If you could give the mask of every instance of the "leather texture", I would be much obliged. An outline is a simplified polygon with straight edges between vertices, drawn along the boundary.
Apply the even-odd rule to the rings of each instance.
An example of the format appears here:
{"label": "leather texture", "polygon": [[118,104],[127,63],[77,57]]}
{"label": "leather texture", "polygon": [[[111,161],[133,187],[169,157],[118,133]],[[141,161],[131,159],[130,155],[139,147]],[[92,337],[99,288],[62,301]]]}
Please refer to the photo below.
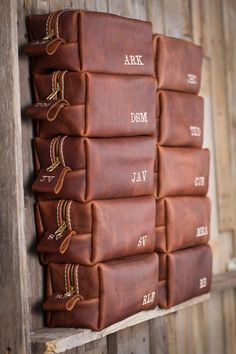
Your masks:
{"label": "leather texture", "polygon": [[187,94],[187,93],[159,90],[157,93],[157,139],[159,146],[188,147],[194,147],[198,148],[202,147],[203,139],[203,128],[204,106],[203,98],[192,94]]}
{"label": "leather texture", "polygon": [[[90,265],[105,261],[127,256],[143,253],[149,253],[154,251],[155,237],[155,199],[151,196],[146,197],[124,198],[119,199],[94,201],[87,203],[80,203],[73,201],[69,201],[65,206],[65,201],[61,200],[57,201],[40,201],[36,207],[36,216],[39,239],[39,251],[43,252],[41,259],[44,263],[56,262],[57,263],[77,263],[86,265]],[[69,241],[65,253],[60,248],[61,242],[68,238],[67,230],[76,232]],[[58,229],[65,218],[67,227],[61,237],[57,239],[56,231]]]}
{"label": "leather texture", "polygon": [[[38,124],[37,135],[44,138],[52,137],[59,134],[67,134],[73,136],[102,137],[115,137],[145,135],[153,135],[155,130],[155,124],[156,116],[155,107],[153,103],[155,99],[156,85],[154,78],[146,76],[109,75],[55,71],[49,74],[34,74],[34,89],[37,102],[32,106],[28,107],[26,112],[28,116],[33,119],[39,119]],[[56,88],[58,84],[59,92],[50,100],[46,99]]]}
{"label": "leather texture", "polygon": [[195,297],[209,292],[211,287],[212,277],[212,253],[210,245],[202,245],[200,246],[194,247],[166,254],[159,254],[159,275],[160,295],[158,298],[158,306],[166,308],[171,307]]}
{"label": "leather texture", "polygon": [[155,247],[158,252],[168,253],[190,247],[208,243],[210,235],[210,215],[211,205],[209,197],[180,197],[176,197],[163,198],[156,201],[156,243]]}
{"label": "leather texture", "polygon": [[202,196],[206,195],[208,190],[209,168],[209,150],[207,149],[188,148],[178,147],[175,148],[171,147],[163,147],[157,146],[157,157],[155,169],[156,173],[157,195],[158,198],[173,196]]}
{"label": "leather texture", "polygon": [[[36,162],[36,170],[42,169],[33,186],[33,190],[38,193],[38,199],[70,199],[82,202],[99,199],[104,199],[146,195],[152,194],[153,190],[155,139],[150,137],[134,137],[130,138],[102,139],[75,138],[63,136],[52,139],[35,138]],[[61,175],[60,166],[69,167],[71,170],[65,175],[58,191],[50,187],[53,181],[57,180],[57,170]],[[56,154],[60,164],[50,175],[45,169],[51,165],[55,159]],[[55,140],[60,142],[57,145],[58,152],[54,152]],[[55,177],[52,182],[47,176]]]}
{"label": "leather texture", "polygon": [[[29,16],[27,20],[29,35],[32,43],[25,48],[26,53],[32,56],[32,68],[34,72],[41,72],[51,70],[56,70],[84,71],[102,73],[154,75],[152,47],[152,27],[150,22],[143,21],[121,17],[111,14],[86,11],[71,10],[73,11],[63,10],[53,14],[33,15]],[[54,31],[53,37],[45,41],[41,40]]]}
{"label": "leather texture", "polygon": [[78,266],[75,284],[76,291],[83,299],[78,301],[70,312],[66,308],[62,311],[63,305],[59,305],[63,299],[59,296],[68,291],[68,265],[62,264],[51,263],[48,268],[48,299],[43,307],[48,311],[48,325],[51,327],[76,327],[89,328],[93,330],[100,330],[112,324],[140,311],[154,308],[157,304],[158,270],[158,258],[157,254],[153,253],[149,255],[140,255],[98,264],[93,266]]}
{"label": "leather texture", "polygon": [[202,56],[202,48],[188,41],[157,34],[153,34],[153,46],[155,67],[158,89],[167,90],[179,91],[197,94],[200,88],[201,78]]}

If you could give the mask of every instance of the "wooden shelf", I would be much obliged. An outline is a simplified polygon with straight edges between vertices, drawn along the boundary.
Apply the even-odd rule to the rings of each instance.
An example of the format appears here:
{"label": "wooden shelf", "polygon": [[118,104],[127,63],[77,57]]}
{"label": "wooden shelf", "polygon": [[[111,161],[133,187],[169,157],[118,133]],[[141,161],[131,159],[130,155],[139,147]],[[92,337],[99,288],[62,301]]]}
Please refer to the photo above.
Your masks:
{"label": "wooden shelf", "polygon": [[209,299],[210,295],[207,294],[190,300],[166,310],[164,309],[157,308],[153,310],[139,312],[139,313],[129,317],[126,319],[108,327],[102,331],[96,332],[86,329],[64,328],[43,328],[31,333],[31,342],[37,344],[37,349],[39,353],[51,354],[64,352],[66,350],[74,348],[106,336],[110,334],[152,319],[169,314],[190,306],[200,303]]}
{"label": "wooden shelf", "polygon": [[[31,342],[35,351],[34,352],[47,354],[62,353],[69,349],[75,348],[87,343],[101,338],[118,331],[158,317],[167,315],[186,308],[200,303],[210,299],[210,295],[206,294],[192,299],[183,303],[166,310],[158,308],[148,311],[144,311],[129,317],[126,319],[108,327],[100,332],[95,332],[88,329],[62,328],[43,328],[31,333]],[[227,289],[236,287],[236,272],[232,272],[214,276],[212,288],[212,292],[221,291]]]}

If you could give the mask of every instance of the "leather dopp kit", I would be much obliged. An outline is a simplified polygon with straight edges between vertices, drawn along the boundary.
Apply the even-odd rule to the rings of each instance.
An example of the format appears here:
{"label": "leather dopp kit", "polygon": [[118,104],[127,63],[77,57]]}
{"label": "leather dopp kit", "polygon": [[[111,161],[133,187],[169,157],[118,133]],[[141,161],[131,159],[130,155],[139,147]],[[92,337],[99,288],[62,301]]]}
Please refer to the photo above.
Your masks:
{"label": "leather dopp kit", "polygon": [[110,14],[79,10],[64,9],[49,14],[31,15],[26,19],[30,42],[25,47],[25,53],[30,56],[34,102],[26,108],[26,116],[34,123],[36,135],[33,142],[35,169],[35,176],[32,187],[36,198],[35,215],[38,238],[37,245],[40,261],[47,269],[47,295],[43,306],[49,327],[75,327],[88,328],[97,331],[137,313],[158,307],[168,308],[210,291],[212,266],[212,254],[208,243],[210,235],[210,200],[207,196],[209,173],[209,151],[203,145],[204,99],[198,95],[201,79],[202,49],[192,43],[158,34],[153,35],[151,23]]}
{"label": "leather dopp kit", "polygon": [[51,14],[39,15],[32,15],[27,18],[29,33],[31,43],[26,46],[25,51],[28,55],[32,56],[32,68],[34,72],[39,72],[49,70],[64,70],[90,72],[96,72],[110,74],[139,74],[153,76],[154,70],[152,57],[153,55],[151,42],[152,30],[151,23],[109,14],[86,11],[67,10],[63,10]]}
{"label": "leather dopp kit", "polygon": [[45,138],[52,137],[58,134],[76,136],[99,137],[119,137],[143,135],[153,135],[155,130],[155,106],[152,104],[155,99],[155,92],[156,84],[152,77],[132,75],[133,76],[123,75],[121,76],[85,73],[78,73],[66,71],[55,71],[49,74],[35,74],[33,82],[36,100],[37,102],[28,108],[26,114],[31,118],[37,120],[37,130],[38,136]]}
{"label": "leather dopp kit", "polygon": [[89,327],[94,330],[99,330],[113,323],[121,320],[128,316],[140,311],[155,308],[157,304],[157,293],[158,279],[157,275],[158,265],[158,256],[154,253],[147,255],[139,255],[135,256],[98,264],[89,267],[76,264],[50,264],[48,271],[47,287],[48,291],[48,296],[47,300],[44,304],[44,308],[48,313],[48,325],[52,327],[62,326],[63,327]]}
{"label": "leather dopp kit", "polygon": [[159,255],[160,268],[159,273],[159,292],[158,303],[160,307],[167,308],[174,306],[197,296],[199,296],[209,292],[210,290],[212,278],[212,252],[209,245],[201,245],[203,246],[193,247],[169,253],[164,253]]}
{"label": "leather dopp kit", "polygon": [[211,205],[210,200],[207,196],[209,181],[209,149],[202,148],[203,142],[204,110],[204,101],[202,97],[197,95],[199,91],[201,81],[202,49],[194,44],[187,41],[156,34],[153,37],[154,63],[157,83],[156,104],[156,137],[155,186],[156,208],[156,234],[155,249],[159,256],[159,287],[158,306],[168,308],[209,292],[211,287],[212,271],[212,252],[208,244],[210,236],[210,217]]}
{"label": "leather dopp kit", "polygon": [[[125,256],[129,256],[141,253],[149,253],[154,251],[155,241],[155,200],[151,195],[146,197],[126,198],[106,200],[98,200],[86,203],[80,203],[70,200],[54,200],[40,201],[37,205],[36,212],[36,216],[40,241],[38,245],[38,250],[43,253],[42,259],[44,263],[57,262],[64,263],[68,262],[88,265]],[[60,240],[56,240],[55,233]]]}
{"label": "leather dopp kit", "polygon": [[210,212],[211,206],[209,197],[189,197],[177,196],[175,197],[170,197],[162,198],[156,201],[156,242],[155,247],[158,252],[165,252],[167,253],[182,249],[207,243],[209,241],[210,229]]}
{"label": "leather dopp kit", "polygon": [[160,90],[169,90],[197,94],[200,88],[201,79],[202,53],[202,48],[188,41],[157,34],[153,35],[153,45],[154,65],[158,88]]}
{"label": "leather dopp kit", "polygon": [[93,139],[59,136],[52,139],[45,139],[37,138],[35,142],[36,156],[36,168],[40,171],[36,180],[33,185],[33,190],[39,193],[38,197],[51,199],[55,198],[70,199],[83,202],[95,199],[115,198],[124,197],[146,195],[151,194],[153,190],[155,140],[153,138],[139,137],[104,139]]}

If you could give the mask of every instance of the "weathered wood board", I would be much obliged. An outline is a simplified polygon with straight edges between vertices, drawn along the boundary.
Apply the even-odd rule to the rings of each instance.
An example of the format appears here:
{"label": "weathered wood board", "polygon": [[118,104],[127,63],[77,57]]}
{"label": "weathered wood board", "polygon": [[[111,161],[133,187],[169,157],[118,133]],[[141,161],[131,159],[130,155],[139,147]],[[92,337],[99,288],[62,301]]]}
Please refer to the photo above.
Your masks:
{"label": "weathered wood board", "polygon": [[[36,239],[33,210],[34,200],[30,188],[33,177],[32,143],[33,133],[32,123],[25,118],[24,109],[31,101],[29,66],[28,59],[22,54],[22,46],[27,40],[25,17],[31,13],[43,13],[69,7],[109,12],[131,17],[152,21],[154,31],[181,38],[189,39],[203,46],[204,58],[202,86],[200,94],[205,98],[205,127],[204,144],[211,149],[212,160],[209,193],[213,202],[212,215],[212,242],[215,274],[225,272],[227,260],[236,255],[236,127],[236,102],[235,98],[236,84],[236,5],[235,0],[125,0],[1,0],[0,5],[1,33],[1,63],[0,74],[1,80],[0,93],[1,107],[0,154],[1,158],[0,173],[1,208],[0,219],[1,241],[0,247],[1,265],[1,297],[0,313],[3,324],[0,331],[1,353],[30,353],[29,340],[30,332],[42,327],[44,322],[41,309],[44,290],[43,283],[43,270],[39,263],[35,249]],[[132,327],[67,352],[68,354],[83,353],[143,353],[212,354],[235,354],[236,348],[235,330],[236,326],[234,276],[231,281],[224,284],[226,290],[213,293],[209,301]],[[43,352],[43,348],[32,346],[32,352],[36,354]],[[12,325],[12,319],[17,322],[17,326]],[[23,113],[20,119],[20,109]]]}

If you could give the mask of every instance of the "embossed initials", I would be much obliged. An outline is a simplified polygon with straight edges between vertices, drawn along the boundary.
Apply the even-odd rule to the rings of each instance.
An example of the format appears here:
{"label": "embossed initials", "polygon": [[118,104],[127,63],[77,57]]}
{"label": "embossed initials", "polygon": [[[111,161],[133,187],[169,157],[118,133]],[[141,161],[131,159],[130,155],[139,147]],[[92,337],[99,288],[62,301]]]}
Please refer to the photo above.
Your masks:
{"label": "embossed initials", "polygon": [[54,234],[50,234],[48,237],[48,240],[53,240],[55,236]]}
{"label": "embossed initials", "polygon": [[53,240],[55,238],[57,242],[63,235],[62,234],[54,235],[56,234],[51,234],[46,238],[49,240]]}
{"label": "embossed initials", "polygon": [[143,305],[145,305],[154,301],[155,297],[155,291],[153,291],[153,292],[146,295],[144,295],[143,300],[142,306]]}
{"label": "embossed initials", "polygon": [[147,241],[148,235],[143,235],[145,236],[142,236],[139,238],[138,245],[136,246],[140,247],[144,247],[145,246]]}
{"label": "embossed initials", "polygon": [[202,277],[199,281],[199,287],[200,289],[206,287],[207,285],[207,279],[205,276],[203,279]]}
{"label": "embossed initials", "polygon": [[134,66],[143,65],[145,64],[141,61],[142,55],[125,55],[125,60],[124,65],[130,65]]}
{"label": "embossed initials", "polygon": [[196,177],[194,181],[194,185],[197,186],[204,186],[205,184],[205,177],[201,176],[200,177]]}
{"label": "embossed initials", "polygon": [[141,113],[143,112],[138,113],[140,112],[134,113],[136,112],[132,112],[130,113],[131,117],[131,122],[134,123],[138,123],[142,122],[140,123],[148,122],[148,119],[147,112],[145,112]]}
{"label": "embossed initials", "polygon": [[190,126],[190,131],[192,136],[198,136],[196,137],[201,136],[201,129],[198,127],[194,126]]}
{"label": "embossed initials", "polygon": [[193,74],[187,74],[187,82],[192,85],[196,85],[197,83],[197,75]]}
{"label": "embossed initials", "polygon": [[208,235],[208,227],[206,226],[200,226],[202,227],[197,227],[196,237],[200,237]]}
{"label": "embossed initials", "polygon": [[41,179],[40,178],[40,182],[45,182],[45,181],[49,183],[56,177],[54,176],[43,175]]}
{"label": "embossed initials", "polygon": [[147,173],[148,171],[146,170],[141,171],[133,172],[133,176],[131,180],[132,182],[133,183],[144,182],[146,181]]}

